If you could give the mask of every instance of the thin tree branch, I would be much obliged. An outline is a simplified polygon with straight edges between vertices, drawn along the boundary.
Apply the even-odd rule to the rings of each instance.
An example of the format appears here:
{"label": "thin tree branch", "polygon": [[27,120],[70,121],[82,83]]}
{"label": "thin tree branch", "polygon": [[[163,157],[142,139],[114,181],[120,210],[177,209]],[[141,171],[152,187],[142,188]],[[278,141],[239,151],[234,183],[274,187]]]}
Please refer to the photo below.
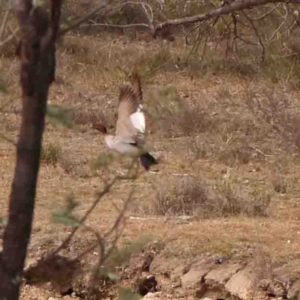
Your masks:
{"label": "thin tree branch", "polygon": [[17,145],[15,141],[5,136],[4,134],[0,133],[0,138],[8,142],[14,146],[16,147]]}
{"label": "thin tree branch", "polygon": [[74,22],[74,23],[67,27],[60,30],[59,35],[60,36],[61,36],[74,29],[91,18],[95,15],[102,10],[105,12],[108,12],[112,10],[114,8],[112,7],[107,5],[106,1],[101,1],[104,2],[89,12],[84,16],[75,21]]}
{"label": "thin tree branch", "polygon": [[11,35],[7,37],[4,41],[0,42],[0,48],[1,48],[15,38],[16,34],[19,32],[19,28],[15,29]]}
{"label": "thin tree branch", "polygon": [[264,43],[262,39],[258,30],[254,24],[253,20],[244,12],[243,13],[243,14],[249,22],[251,25],[258,39],[259,43],[262,48],[262,50],[261,61],[264,62],[265,60],[265,53],[266,51]]}
{"label": "thin tree branch", "polygon": [[269,39],[264,43],[266,44],[271,43],[274,37],[277,33],[287,21],[288,13],[288,11],[285,5],[282,7],[284,7],[285,13],[284,20],[282,22],[272,34]]}
{"label": "thin tree branch", "polygon": [[276,5],[274,5],[274,7],[264,14],[256,18],[252,18],[253,21],[258,21],[263,19],[269,15],[281,5],[281,3],[280,3]]}
{"label": "thin tree branch", "polygon": [[[210,19],[217,16],[226,15],[236,11],[247,9],[258,6],[261,6],[270,3],[285,3],[288,1],[284,0],[243,0],[241,1],[234,1],[227,5],[212,9],[206,13],[184,18],[169,20],[165,22],[161,23],[156,26],[154,31],[154,35],[157,35],[159,31],[165,27],[170,25],[175,26],[200,22]],[[293,0],[289,3],[300,3],[300,0]]]}
{"label": "thin tree branch", "polygon": [[5,13],[2,23],[2,25],[0,29],[0,41],[2,41],[2,37],[3,38],[6,27],[8,21],[9,15],[11,11],[9,8]]}
{"label": "thin tree branch", "polygon": [[[103,197],[105,195],[109,192],[118,179],[118,176],[116,176],[111,182],[106,185],[102,191],[98,193],[97,197],[90,208],[89,209],[81,219],[79,222],[83,224],[90,214],[98,204]],[[48,255],[46,259],[45,260],[49,259],[53,257],[57,254],[68,245],[73,237],[80,227],[81,226],[78,226],[73,229],[69,235],[63,242],[61,245]]]}
{"label": "thin tree branch", "polygon": [[138,27],[143,27],[151,29],[150,28],[150,26],[148,24],[142,23],[129,24],[121,25],[116,24],[102,23],[94,23],[92,24],[87,24],[80,26],[83,27],[88,27],[103,26],[119,28],[123,28]]}

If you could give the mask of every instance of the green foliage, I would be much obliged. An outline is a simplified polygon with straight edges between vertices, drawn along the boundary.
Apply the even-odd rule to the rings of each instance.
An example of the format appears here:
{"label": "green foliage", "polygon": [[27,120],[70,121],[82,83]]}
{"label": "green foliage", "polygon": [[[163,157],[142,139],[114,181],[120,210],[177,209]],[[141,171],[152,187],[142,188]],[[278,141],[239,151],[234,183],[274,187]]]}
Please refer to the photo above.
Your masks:
{"label": "green foliage", "polygon": [[7,9],[8,5],[9,5],[9,1],[7,0],[1,0],[0,3],[0,11],[3,9]]}
{"label": "green foliage", "polygon": [[7,87],[4,80],[0,77],[0,92],[7,92]]}
{"label": "green foliage", "polygon": [[55,165],[61,160],[62,154],[61,146],[50,143],[47,145],[43,146],[41,158],[42,162],[48,165]]}
{"label": "green foliage", "polygon": [[127,288],[123,287],[119,287],[119,300],[138,300],[144,298],[139,294],[134,292]]}
{"label": "green foliage", "polygon": [[107,259],[104,264],[100,269],[100,274],[102,277],[106,277],[113,281],[118,282],[118,275],[115,270],[120,267],[124,267],[129,265],[130,256],[141,251],[143,247],[151,241],[153,237],[146,235],[137,240],[130,243],[123,247],[119,249],[116,247],[111,248],[113,249],[108,250],[110,253]]}
{"label": "green foliage", "polygon": [[47,120],[55,126],[62,126],[70,128],[73,126],[71,119],[69,110],[58,106],[56,105],[52,105],[48,104],[47,107],[47,114],[46,116]]}
{"label": "green foliage", "polygon": [[6,227],[8,221],[8,217],[0,217],[0,229],[2,227]]}
{"label": "green foliage", "polygon": [[122,267],[127,266],[129,262],[129,260],[132,254],[140,252],[143,247],[152,240],[151,236],[146,235],[135,241],[130,243],[130,244],[123,247],[119,249],[115,248],[110,256],[109,261],[111,263],[115,266]]}
{"label": "green foliage", "polygon": [[74,217],[73,211],[79,204],[75,199],[73,195],[71,193],[66,199],[66,206],[61,210],[53,213],[51,218],[52,222],[56,223],[60,223],[69,226],[74,227],[78,227],[82,225],[75,215]]}

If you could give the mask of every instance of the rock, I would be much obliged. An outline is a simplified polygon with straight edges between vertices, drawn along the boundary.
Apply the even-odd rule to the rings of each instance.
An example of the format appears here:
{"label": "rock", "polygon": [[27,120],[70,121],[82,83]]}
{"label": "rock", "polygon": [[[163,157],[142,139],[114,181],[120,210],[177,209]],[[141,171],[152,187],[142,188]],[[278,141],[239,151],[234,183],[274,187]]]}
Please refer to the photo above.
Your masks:
{"label": "rock", "polygon": [[57,298],[51,297],[49,297],[48,300],[57,300]]}
{"label": "rock", "polygon": [[254,286],[256,278],[253,267],[253,264],[248,264],[245,268],[239,271],[231,277],[229,281],[225,284],[225,289],[234,296],[238,297],[241,299],[251,299],[254,291]]}
{"label": "rock", "polygon": [[270,279],[263,279],[259,282],[258,286],[260,290],[265,291],[265,295],[266,294],[273,297],[285,297],[287,293],[283,283],[279,282],[280,281],[273,280],[269,278]]}
{"label": "rock", "polygon": [[289,298],[287,299],[291,299],[300,300],[300,279],[299,279],[295,281],[291,286],[288,291],[287,297]]}
{"label": "rock", "polygon": [[188,270],[189,268],[190,267],[183,263],[179,264],[177,264],[177,266],[171,273],[171,278],[172,280],[176,280],[183,276]]}
{"label": "rock", "polygon": [[199,287],[205,275],[211,270],[212,266],[213,265],[205,263],[201,262],[203,263],[193,265],[189,271],[181,277],[181,281],[182,287],[186,289],[190,289]]}
{"label": "rock", "polygon": [[211,271],[205,276],[205,283],[210,286],[221,285],[225,285],[226,283],[231,277],[245,266],[245,264],[242,264],[236,263],[234,264],[227,264],[221,265],[215,268]]}
{"label": "rock", "polygon": [[162,294],[161,292],[157,292],[153,293],[150,292],[144,296],[143,299],[155,299],[157,300],[162,299]]}
{"label": "rock", "polygon": [[151,264],[149,270],[152,274],[158,274],[163,275],[169,277],[171,276],[171,272],[175,269],[179,262],[178,259],[174,258],[166,257],[162,252],[162,254],[155,256],[154,259]]}

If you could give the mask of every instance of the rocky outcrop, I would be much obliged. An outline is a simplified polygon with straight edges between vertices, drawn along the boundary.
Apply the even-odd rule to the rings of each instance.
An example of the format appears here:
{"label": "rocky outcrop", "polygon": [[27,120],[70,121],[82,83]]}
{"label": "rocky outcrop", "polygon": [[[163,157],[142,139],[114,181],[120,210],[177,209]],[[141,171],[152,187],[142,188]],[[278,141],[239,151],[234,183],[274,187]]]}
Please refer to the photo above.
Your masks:
{"label": "rocky outcrop", "polygon": [[[173,261],[169,258],[164,260],[162,254],[154,258],[153,265],[150,266],[150,271],[157,279],[162,292],[171,293],[170,286],[173,286],[173,295],[179,295],[171,299],[179,299],[185,296],[194,299],[199,299],[208,298],[212,300],[217,299],[264,300],[273,298],[284,299],[300,299],[300,280],[294,280],[288,291],[286,282],[280,281],[274,276],[270,278],[264,278],[256,265],[254,261],[240,262],[223,261],[219,262],[201,257],[188,262],[186,261]],[[162,298],[169,298],[165,296]]]}

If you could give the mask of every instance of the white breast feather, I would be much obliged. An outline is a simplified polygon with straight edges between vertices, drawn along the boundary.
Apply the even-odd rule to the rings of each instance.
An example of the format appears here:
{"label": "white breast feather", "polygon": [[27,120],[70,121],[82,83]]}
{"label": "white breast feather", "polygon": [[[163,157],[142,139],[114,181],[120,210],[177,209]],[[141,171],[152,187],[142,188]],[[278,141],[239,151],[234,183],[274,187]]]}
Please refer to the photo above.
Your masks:
{"label": "white breast feather", "polygon": [[139,110],[131,115],[130,114],[130,119],[133,125],[139,132],[144,133],[145,131],[146,126],[145,121],[145,117],[143,112]]}

